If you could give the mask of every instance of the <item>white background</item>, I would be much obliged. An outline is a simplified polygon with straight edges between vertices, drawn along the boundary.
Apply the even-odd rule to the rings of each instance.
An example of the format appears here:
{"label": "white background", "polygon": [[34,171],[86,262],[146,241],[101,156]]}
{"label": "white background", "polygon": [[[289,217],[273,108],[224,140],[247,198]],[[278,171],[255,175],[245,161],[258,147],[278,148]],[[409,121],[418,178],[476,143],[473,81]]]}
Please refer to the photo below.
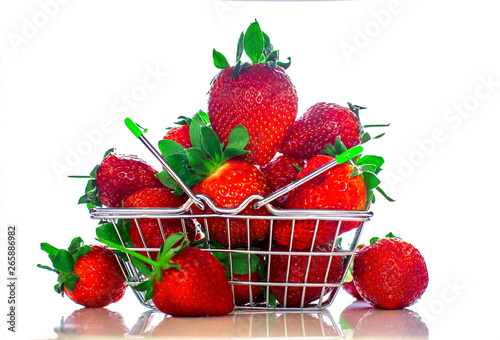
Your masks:
{"label": "white background", "polygon": [[[156,142],[178,115],[190,115],[206,107],[209,82],[216,73],[211,56],[213,47],[225,54],[233,65],[238,35],[256,18],[284,59],[291,55],[293,63],[288,72],[298,91],[300,114],[319,100],[344,104],[349,102],[369,108],[361,112],[364,124],[391,123],[384,137],[367,145],[367,152],[382,155],[386,160],[382,188],[398,201],[389,204],[380,198],[373,207],[374,216],[363,232],[363,242],[391,231],[417,247],[424,254],[431,277],[427,292],[411,309],[418,312],[429,328],[431,338],[497,337],[498,299],[492,286],[498,286],[498,219],[497,131],[500,121],[500,61],[498,8],[490,1],[452,1],[408,0],[292,2],[158,1],[9,1],[0,3],[0,218],[1,236],[0,279],[1,333],[7,335],[4,315],[7,311],[6,268],[6,230],[9,223],[18,225],[18,337],[52,337],[55,324],[79,307],[67,299],[59,299],[52,290],[56,276],[36,268],[36,263],[49,263],[39,246],[43,240],[64,248],[74,236],[82,236],[88,243],[93,241],[96,222],[91,220],[84,206],[76,206],[86,181],[66,178],[71,174],[87,174],[109,148],[116,147],[120,153],[136,154],[158,167],[145,148],[126,129],[122,121],[127,115],[149,129],[148,138]],[[133,321],[143,311],[129,292],[123,301],[109,307]],[[352,301],[342,293],[331,313],[337,321],[341,310]]]}

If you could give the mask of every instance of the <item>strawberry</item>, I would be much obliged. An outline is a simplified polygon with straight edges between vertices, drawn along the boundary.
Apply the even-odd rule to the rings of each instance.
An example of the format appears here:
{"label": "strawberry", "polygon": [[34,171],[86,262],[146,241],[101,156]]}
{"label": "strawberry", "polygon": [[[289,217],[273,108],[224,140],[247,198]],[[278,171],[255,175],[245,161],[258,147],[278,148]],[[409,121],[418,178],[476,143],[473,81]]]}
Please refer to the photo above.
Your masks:
{"label": "strawberry", "polygon": [[[180,125],[173,128],[169,128],[163,139],[175,141],[187,149],[192,147],[190,139],[189,127],[193,119],[185,116],[178,116],[179,121],[174,124]],[[202,111],[200,111],[196,114],[201,115],[201,117],[208,126],[208,115]]]}
{"label": "strawberry", "polygon": [[[279,149],[281,153],[297,158],[303,158],[308,159],[320,154],[328,144],[334,144],[338,136],[344,145],[349,149],[371,139],[370,135],[364,131],[359,118],[359,110],[365,108],[348,103],[348,107],[344,107],[337,104],[321,102],[313,105],[301,116],[295,121],[289,134],[285,139]],[[364,127],[383,126],[387,125],[368,125]],[[382,136],[382,134],[374,137],[374,139]]]}
{"label": "strawberry", "polygon": [[377,307],[388,309],[403,309],[413,304],[420,298],[427,288],[429,278],[425,260],[419,251],[411,244],[389,234],[384,239],[372,239],[371,244],[359,251],[354,260],[353,267],[353,277],[355,286],[364,300]]}
{"label": "strawberry", "polygon": [[[353,264],[352,261],[345,276],[343,286],[344,290],[357,300],[363,300],[363,299],[354,284],[352,273],[353,273]],[[363,248],[367,246],[364,245],[358,245],[356,249],[356,251],[358,251]]]}
{"label": "strawberry", "polygon": [[[318,283],[339,284],[343,274],[343,257],[331,255],[334,250],[332,244],[323,244],[313,248],[312,253],[321,255],[307,256],[309,255],[277,255],[271,254],[270,265],[270,274],[269,281],[276,283]],[[270,289],[280,303],[286,307],[303,307],[327,294],[332,291],[335,287],[327,287],[323,289],[322,287],[312,287],[288,286],[290,287],[272,285]],[[288,252],[289,248],[281,245],[273,245],[272,251]],[[289,272],[286,268],[290,265]],[[309,263],[309,271],[306,270]]]}
{"label": "strawberry", "polygon": [[73,239],[67,250],[63,249],[58,249],[47,243],[41,243],[41,249],[48,253],[49,257],[52,262],[53,268],[39,264],[38,267],[56,272],[58,275],[58,284],[55,285],[55,291],[63,296],[65,294],[76,303],[88,307],[103,307],[118,301],[123,297],[126,288],[124,275],[113,252],[105,247],[94,245],[95,246],[84,245],[82,239],[78,237]]}
{"label": "strawberry", "polygon": [[133,155],[123,155],[115,153],[115,149],[110,149],[105,154],[102,162],[93,169],[89,176],[69,176],[76,178],[89,178],[84,194],[79,200],[78,204],[87,204],[88,208],[104,206],[111,207],[121,207],[124,200],[131,194],[143,188],[164,187],[156,177],[157,171],[144,161]]}
{"label": "strawberry", "polygon": [[[230,209],[238,206],[251,195],[258,194],[265,196],[269,193],[268,185],[263,175],[257,167],[245,161],[231,159],[232,157],[244,155],[248,153],[245,149],[249,139],[248,133],[244,125],[239,125],[233,129],[229,137],[227,146],[223,150],[223,145],[214,131],[203,123],[199,118],[195,117],[190,128],[192,148],[188,149],[183,148],[180,144],[166,140],[160,141],[159,146],[166,160],[186,184],[192,188],[192,192],[196,194],[202,194],[209,198],[217,207]],[[254,244],[266,238],[269,232],[270,224],[269,220],[251,219],[249,223],[250,232],[248,233],[246,220],[235,218],[229,220],[229,228],[225,218],[211,217],[206,219],[207,233],[212,239],[226,247],[246,247],[250,244]],[[268,215],[267,209],[263,208],[256,210],[249,204],[238,215]],[[169,175],[162,172],[159,177],[165,186],[173,188],[177,192],[181,191],[179,187]],[[206,206],[203,211],[193,204],[192,209],[193,214],[213,214],[212,210]],[[231,236],[228,238],[228,227]]]}
{"label": "strawberry", "polygon": [[[159,248],[164,241],[161,228],[165,237],[165,238],[172,234],[180,232],[186,232],[190,241],[194,240],[196,233],[196,228],[189,218],[183,221],[179,219],[160,219],[161,227],[157,219],[143,218],[131,220],[130,229],[130,237],[135,247],[148,248]],[[148,188],[142,189],[134,193],[127,198],[124,203],[124,207],[129,208],[177,208],[181,206],[185,203],[186,199],[182,196],[175,195],[168,188]],[[158,256],[156,252],[151,253],[153,260]],[[139,225],[138,227],[136,221]]]}
{"label": "strawberry", "polygon": [[228,279],[232,284],[236,306],[242,306],[255,301],[262,295],[263,291],[257,283],[262,282],[265,271],[264,261],[255,254],[249,255],[242,253],[235,253],[229,254],[226,252],[219,252],[215,249],[223,249],[223,247],[215,242],[212,241],[210,247],[213,252],[213,254],[224,266]]}
{"label": "strawberry", "polygon": [[141,260],[155,268],[149,279],[133,288],[146,292],[145,300],[151,299],[159,310],[173,316],[216,316],[228,314],[234,309],[233,294],[222,265],[213,255],[206,251],[188,246],[189,242],[185,233],[177,233],[170,236],[162,246],[158,259],[154,261],[129,249],[105,240],[99,240],[111,247],[121,250]]}
{"label": "strawberry", "polygon": [[[296,180],[300,170],[305,164],[305,160],[298,160],[286,155],[278,155],[267,164],[260,169],[266,178],[270,188],[271,192],[275,192]],[[273,201],[273,205],[280,208],[285,208],[288,194],[286,194]]]}
{"label": "strawberry", "polygon": [[111,311],[105,308],[82,308],[77,310],[76,310],[68,317],[61,322],[60,326],[53,329],[60,339],[78,336],[83,337],[116,337],[123,338],[131,331],[127,326],[123,317],[120,313]]}
{"label": "strawberry", "polygon": [[[391,200],[377,185],[381,182],[375,177],[384,161],[381,157],[373,156],[365,156],[356,162],[347,162],[336,166],[322,173],[316,177],[304,183],[290,192],[286,207],[288,209],[314,209],[337,210],[366,210],[374,200],[373,189],[378,189],[387,199]],[[292,249],[307,249],[311,247],[316,226],[316,221],[303,219],[295,222],[288,220],[281,220],[277,221],[274,228],[273,237],[277,243],[288,246],[293,240]],[[338,236],[360,226],[362,222],[354,221],[344,221],[340,223],[334,220],[322,220],[318,224],[314,245],[319,245],[333,240],[338,229]],[[333,160],[334,156],[324,155],[318,155],[309,160],[297,177],[300,179],[322,166]],[[346,150],[338,137],[335,146],[330,145],[325,150],[331,154],[340,153]],[[295,232],[291,236],[292,226]]]}
{"label": "strawberry", "polygon": [[[231,68],[225,57],[214,49],[213,53],[214,63],[216,67],[223,70],[214,78],[209,92],[208,113],[212,126],[223,143],[227,144],[230,132],[239,124],[245,125],[251,137],[247,147],[251,154],[246,156],[246,160],[261,166],[266,164],[273,158],[282,142],[288,133],[297,115],[298,105],[298,98],[295,88],[285,70],[289,65],[277,61],[279,52],[273,49],[268,36],[261,29],[256,20],[248,27],[246,34],[242,33],[238,42],[237,64]],[[252,63],[242,63],[241,58],[244,50]]]}
{"label": "strawberry", "polygon": [[186,148],[190,148],[192,146],[191,145],[189,137],[189,126],[187,123],[186,125],[182,125],[177,127],[172,128],[167,132],[163,138],[163,139],[168,140],[172,140],[177,142],[182,145]]}

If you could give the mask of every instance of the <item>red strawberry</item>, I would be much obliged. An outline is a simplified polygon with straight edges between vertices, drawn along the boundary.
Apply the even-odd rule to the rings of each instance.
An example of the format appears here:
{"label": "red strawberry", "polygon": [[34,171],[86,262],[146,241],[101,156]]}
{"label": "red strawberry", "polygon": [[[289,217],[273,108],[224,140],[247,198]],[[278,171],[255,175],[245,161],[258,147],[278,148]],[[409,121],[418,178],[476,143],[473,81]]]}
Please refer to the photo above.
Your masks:
{"label": "red strawberry", "polygon": [[[177,208],[183,205],[186,200],[183,196],[179,196],[172,193],[171,189],[164,188],[145,188],[134,193],[127,198],[124,203],[124,207],[131,208]],[[130,237],[135,247],[148,248],[159,248],[165,240],[161,231],[158,219],[142,218],[136,220],[139,224],[139,229],[135,219],[131,221],[130,232]],[[190,241],[194,240],[196,233],[196,229],[193,223],[188,219],[183,220],[177,219],[160,219],[161,224],[165,238],[175,233],[182,232],[186,232]],[[158,254],[155,251],[151,255],[154,260]]]}
{"label": "red strawberry", "polygon": [[[235,253],[229,254],[225,252],[219,252],[215,250],[213,253],[216,258],[223,264],[228,278],[232,283],[235,301],[236,305],[241,306],[257,300],[262,295],[263,291],[258,283],[262,281],[261,270],[264,264],[263,260],[256,255],[255,254],[249,255],[242,253]],[[216,248],[214,244],[212,244],[212,249]]]}
{"label": "red strawberry", "polygon": [[263,291],[258,285],[253,285],[243,284],[243,282],[252,282],[254,283],[262,281],[262,277],[256,269],[250,276],[247,274],[233,274],[234,280],[238,282],[242,282],[242,284],[237,283],[233,284],[234,290],[234,296],[236,305],[241,306],[254,301],[258,299],[262,295]]}
{"label": "red strawberry", "polygon": [[[181,125],[173,128],[170,128],[163,138],[165,140],[171,140],[176,142],[186,148],[191,148],[190,133],[190,125],[193,119],[188,117],[182,116],[178,116],[179,121],[174,124]],[[202,114],[202,118],[208,123],[208,115],[201,111],[199,111],[198,114]]]}
{"label": "red strawberry", "polygon": [[62,249],[58,249],[46,243],[41,243],[41,249],[48,253],[54,268],[42,265],[38,265],[38,267],[56,272],[58,275],[58,284],[54,287],[56,291],[62,295],[66,294],[68,297],[76,303],[88,307],[103,307],[118,301],[123,297],[126,288],[124,275],[113,252],[102,246],[93,246],[83,245],[82,239],[78,237],[72,241],[68,250]]}
{"label": "red strawberry", "polygon": [[[230,159],[232,157],[249,153],[244,149],[249,139],[248,133],[243,125],[237,126],[230,134],[225,150],[219,139],[213,130],[195,118],[191,125],[191,142],[193,147],[186,150],[176,143],[168,141],[161,141],[160,148],[167,161],[186,184],[190,186],[194,194],[203,194],[207,197],[219,208],[236,208],[251,195],[258,194],[265,196],[269,193],[268,185],[263,175],[257,167],[245,161]],[[245,247],[263,240],[269,234],[270,220],[251,219],[249,223],[250,232],[248,233],[246,220],[237,218],[230,219],[229,226],[230,237],[228,237],[228,228],[225,218],[213,217],[206,219],[208,229],[206,233],[211,238],[226,247]],[[250,204],[238,215],[268,215],[267,209],[263,208],[256,210]],[[162,174],[161,178],[164,185],[178,191],[179,187],[171,178]],[[213,214],[212,210],[208,207],[202,210],[193,204],[192,209],[193,214]]]}
{"label": "red strawberry", "polygon": [[[381,182],[375,177],[384,161],[381,157],[373,156],[366,156],[359,159],[356,164],[352,162],[347,162],[336,166],[322,173],[291,191],[287,203],[286,209],[313,209],[336,210],[365,210],[373,200],[373,192],[375,188],[390,200],[377,185]],[[293,249],[307,249],[311,247],[316,226],[316,220],[296,220],[293,229],[295,234],[291,235],[293,223],[289,220],[281,220],[277,221],[274,228],[273,237],[277,243],[288,246],[293,239]],[[362,222],[354,221],[342,221],[339,226],[339,222],[334,220],[322,220],[318,224],[314,245],[319,245],[334,240],[337,229],[339,227],[338,235],[344,233],[360,226]],[[310,159],[298,175],[298,180],[322,166],[333,160],[334,156],[320,155]],[[328,151],[340,153],[345,148],[337,138],[336,148],[329,144]]]}
{"label": "red strawberry", "polygon": [[[219,208],[233,208],[237,207],[249,196],[253,194],[259,194],[266,196],[269,192],[265,178],[259,170],[253,165],[245,161],[237,160],[228,160],[215,172],[204,179],[203,181],[192,188],[193,193],[207,195]],[[263,220],[255,219],[250,220],[250,240],[248,240],[247,229],[247,222],[243,219],[230,219],[230,239],[228,239],[226,218],[207,218],[210,238],[227,247],[230,245],[233,248],[242,247],[246,247],[250,244],[254,244],[266,238],[269,233],[270,224],[269,220],[261,219]],[[263,208],[254,211],[253,206],[249,205],[238,214],[243,215],[268,215],[267,209]],[[214,213],[208,208],[203,212],[197,206],[192,206],[193,214]]]}
{"label": "red strawberry", "polygon": [[189,137],[189,125],[183,125],[176,127],[172,128],[167,132],[163,138],[163,139],[168,140],[172,140],[180,144],[186,148],[190,148],[192,146],[191,145]]}
{"label": "red strawberry", "polygon": [[320,154],[327,144],[333,144],[338,136],[348,149],[354,146],[361,144],[363,131],[359,119],[357,111],[336,104],[321,102],[312,106],[301,116],[295,121],[290,133],[281,145],[280,152],[287,155],[297,158],[304,158],[308,159]]}
{"label": "red strawberry", "polygon": [[[216,67],[223,69],[214,79],[209,93],[208,114],[213,128],[223,143],[227,143],[229,135],[233,128],[240,124],[244,125],[248,130],[250,137],[248,148],[250,154],[245,159],[262,166],[266,164],[273,158],[282,142],[288,133],[297,115],[298,105],[298,98],[295,88],[285,70],[289,65],[278,62],[278,51],[274,51],[268,36],[260,30],[259,24],[255,21],[250,25],[245,34],[241,35],[239,40],[237,62],[236,66],[231,67],[223,55],[214,50],[214,63]],[[240,59],[244,50],[253,63],[242,63]]]}
{"label": "red strawberry", "polygon": [[[260,169],[266,178],[270,188],[271,192],[275,192],[296,180],[299,173],[299,169],[305,166],[305,160],[298,160],[286,155],[279,155],[274,158],[267,164]],[[273,201],[273,205],[280,208],[285,208],[288,195],[286,194]]]}
{"label": "red strawberry", "polygon": [[363,298],[362,298],[354,284],[354,283],[351,279],[351,281],[344,282],[343,287],[345,291],[346,291],[353,297],[357,300],[363,300]]}
{"label": "red strawberry", "polygon": [[[302,255],[271,255],[270,264],[270,274],[269,281],[276,283],[318,283],[339,284],[343,274],[343,256],[329,255],[333,252],[331,244],[324,244],[313,248],[313,253],[324,253],[322,256],[318,255],[314,256]],[[304,288],[299,286],[289,286],[286,290],[284,286],[271,286],[270,289],[280,303],[286,307],[299,307],[306,306],[310,303],[324,296],[334,289],[333,287],[326,287],[323,291],[323,287],[306,287],[304,293]],[[272,251],[289,251],[288,247],[278,245],[272,246]],[[307,279],[306,275],[308,264],[309,268]],[[289,272],[287,269],[288,264],[290,264]],[[302,305],[302,298],[304,301]]]}
{"label": "red strawberry", "polygon": [[94,168],[89,176],[70,176],[73,177],[81,177],[90,178],[85,190],[85,194],[79,200],[79,204],[86,203],[89,208],[102,206],[113,207],[121,207],[124,200],[131,194],[143,188],[164,187],[156,176],[157,171],[144,161],[133,155],[123,155],[115,153],[114,149],[107,151],[102,162]]}
{"label": "red strawberry", "polygon": [[[346,291],[353,297],[357,300],[363,300],[363,299],[354,284],[352,273],[353,273],[352,266],[353,268],[353,264],[351,261],[351,264],[345,277],[343,285],[344,290]],[[363,248],[367,246],[363,245],[358,245],[356,251],[358,251]]]}
{"label": "red strawberry", "polygon": [[[178,233],[170,236],[164,244],[156,262],[152,260],[126,248],[104,240],[102,242],[143,260],[154,267],[152,278],[133,288],[140,290],[146,290],[146,301],[152,298],[155,305],[160,311],[173,316],[216,316],[228,314],[234,309],[233,296],[231,288],[222,265],[213,255],[206,251],[188,246],[189,241],[184,233]],[[181,243],[178,247],[172,248],[176,244]]]}
{"label": "red strawberry", "polygon": [[354,260],[353,269],[354,284],[365,301],[375,306],[386,309],[402,309],[415,303],[425,291],[429,281],[425,260],[419,251],[412,245],[397,238],[389,237],[378,240],[359,251]]}

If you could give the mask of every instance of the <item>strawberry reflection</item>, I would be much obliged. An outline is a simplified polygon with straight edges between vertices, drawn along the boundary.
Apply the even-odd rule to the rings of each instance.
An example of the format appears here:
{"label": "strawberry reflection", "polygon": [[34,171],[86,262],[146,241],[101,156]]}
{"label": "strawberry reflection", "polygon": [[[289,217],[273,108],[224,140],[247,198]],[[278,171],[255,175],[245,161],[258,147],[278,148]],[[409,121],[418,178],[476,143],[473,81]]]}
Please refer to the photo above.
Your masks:
{"label": "strawberry reflection", "polygon": [[60,326],[55,329],[55,331],[61,339],[69,336],[116,336],[121,337],[127,334],[129,330],[124,321],[124,319],[120,313],[114,312],[104,308],[84,308],[74,311],[71,315],[61,322]]}
{"label": "strawberry reflection", "polygon": [[183,338],[187,337],[198,338],[283,338],[287,337],[306,338],[312,337],[317,338],[325,338],[340,337],[341,333],[328,311],[312,312],[268,312],[262,311],[242,312],[238,311],[225,316],[188,318],[166,316],[151,330],[146,330],[142,335],[161,337]]}
{"label": "strawberry reflection", "polygon": [[409,309],[391,310],[386,310],[374,307],[363,301],[356,301],[345,308],[340,317],[340,324],[343,332],[346,337],[356,339],[365,339],[369,338],[376,339],[380,338],[389,339],[409,338],[416,339],[429,339],[429,331],[427,326],[417,313]]}

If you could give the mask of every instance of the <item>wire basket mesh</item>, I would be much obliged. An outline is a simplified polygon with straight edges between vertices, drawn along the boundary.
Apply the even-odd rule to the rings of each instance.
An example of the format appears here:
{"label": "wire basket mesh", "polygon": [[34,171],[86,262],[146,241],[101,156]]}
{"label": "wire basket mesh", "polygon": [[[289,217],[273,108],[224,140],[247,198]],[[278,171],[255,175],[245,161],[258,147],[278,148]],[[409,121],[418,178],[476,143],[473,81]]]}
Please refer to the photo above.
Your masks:
{"label": "wire basket mesh", "polygon": [[[312,210],[294,210],[276,209],[270,203],[263,206],[267,211],[267,215],[238,215],[255,197],[251,197],[236,209],[231,210],[218,208],[207,198],[203,196],[203,201],[212,209],[211,213],[194,215],[190,208],[193,203],[190,199],[180,208],[96,208],[91,210],[91,218],[111,222],[119,235],[119,224],[124,221],[135,221],[144,247],[129,248],[141,252],[152,258],[159,252],[159,248],[147,248],[143,231],[138,220],[147,219],[156,220],[164,241],[167,237],[163,225],[172,219],[181,221],[183,231],[187,233],[187,226],[194,223],[202,231],[196,242],[198,247],[215,255],[224,255],[227,260],[226,265],[227,275],[233,291],[235,310],[320,310],[326,308],[332,304],[341,287],[349,266],[353,259],[356,247],[365,222],[373,215],[368,211]],[[360,225],[351,232],[342,235],[343,243],[349,244],[348,249],[342,250],[332,246],[326,251],[317,251],[314,244],[318,229],[324,221],[337,223],[336,234],[328,244],[335,245],[339,240],[338,233],[343,223],[356,222]],[[223,247],[212,241],[210,234],[213,218],[225,222],[229,241],[233,232],[232,223],[238,221],[246,227],[247,239],[246,246],[233,247],[230,243]],[[294,225],[300,221],[312,221],[314,228],[311,248],[299,251],[292,250]],[[292,228],[290,246],[276,250],[272,237],[276,224],[288,220]],[[134,286],[148,279],[128,261],[118,256],[119,262],[129,285]],[[258,244],[251,244],[250,235],[253,220],[267,221],[269,226],[269,236]],[[233,263],[237,257],[240,261],[246,257],[248,273],[243,276],[234,273]],[[279,280],[273,279],[273,263],[278,260],[286,265],[279,270],[285,275]],[[252,276],[251,263],[258,257],[261,270],[259,280],[255,280]],[[133,290],[140,303],[149,308],[156,308],[151,300],[145,301],[143,292]],[[341,273],[333,281],[330,274],[333,263],[342,263]],[[292,273],[299,262],[303,264],[298,270],[305,272],[300,281],[292,280]],[[313,279],[309,272],[316,261],[322,261],[323,265],[320,274],[316,273]],[[249,301],[238,301],[237,296],[243,292]],[[127,246],[121,238],[122,246]]]}

